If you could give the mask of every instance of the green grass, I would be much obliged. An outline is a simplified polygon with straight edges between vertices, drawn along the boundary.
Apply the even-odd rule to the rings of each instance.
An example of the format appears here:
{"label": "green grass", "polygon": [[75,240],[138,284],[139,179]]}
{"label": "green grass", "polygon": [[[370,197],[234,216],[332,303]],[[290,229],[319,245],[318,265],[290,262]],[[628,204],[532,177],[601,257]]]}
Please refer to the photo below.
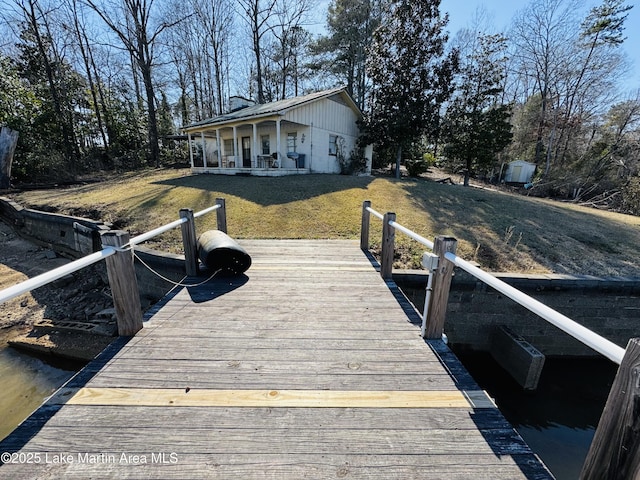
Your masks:
{"label": "green grass", "polygon": [[[640,276],[637,245],[640,238],[640,218],[484,189],[441,184],[424,180],[398,180],[387,177],[358,177],[327,175],[314,175],[271,178],[205,175],[191,176],[184,170],[155,170],[121,176],[96,184],[59,190],[25,192],[12,196],[17,202],[36,207],[46,206],[65,213],[86,214],[123,226],[135,235],[176,219],[180,208],[188,207],[196,211],[212,205],[217,197],[226,198],[229,235],[238,238],[359,238],[361,207],[363,200],[371,200],[373,208],[380,212],[395,211],[399,223],[428,238],[439,234],[455,236],[459,241],[458,254],[492,271],[573,273],[578,274]],[[399,232],[396,236],[401,255],[397,266],[415,267],[424,249]],[[154,247],[179,251],[179,230],[163,235]],[[215,213],[196,220],[198,231],[215,228]],[[380,244],[381,222],[372,216],[371,244]]]}

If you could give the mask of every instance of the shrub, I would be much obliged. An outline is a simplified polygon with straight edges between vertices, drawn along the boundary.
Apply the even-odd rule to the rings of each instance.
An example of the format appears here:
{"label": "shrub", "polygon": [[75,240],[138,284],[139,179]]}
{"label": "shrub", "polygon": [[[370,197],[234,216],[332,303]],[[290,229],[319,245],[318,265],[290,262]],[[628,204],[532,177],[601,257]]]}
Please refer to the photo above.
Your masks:
{"label": "shrub", "polygon": [[409,159],[405,161],[405,165],[409,176],[412,177],[417,177],[424,173],[426,173],[429,167],[428,163],[422,159],[415,160]]}
{"label": "shrub", "polygon": [[405,161],[405,165],[408,173],[410,177],[417,177],[424,173],[426,173],[431,166],[435,165],[436,159],[434,155],[430,153],[424,153],[421,158],[416,160],[410,159]]}
{"label": "shrub", "polygon": [[364,154],[364,149],[358,146],[355,147],[350,153],[348,157],[345,156],[344,151],[344,140],[342,137],[338,137],[338,141],[337,156],[340,167],[340,174],[345,175],[351,175],[363,172],[366,170],[367,160]]}
{"label": "shrub", "polygon": [[621,193],[622,199],[620,209],[622,212],[634,215],[640,215],[640,177],[630,178],[628,183],[622,188]]}

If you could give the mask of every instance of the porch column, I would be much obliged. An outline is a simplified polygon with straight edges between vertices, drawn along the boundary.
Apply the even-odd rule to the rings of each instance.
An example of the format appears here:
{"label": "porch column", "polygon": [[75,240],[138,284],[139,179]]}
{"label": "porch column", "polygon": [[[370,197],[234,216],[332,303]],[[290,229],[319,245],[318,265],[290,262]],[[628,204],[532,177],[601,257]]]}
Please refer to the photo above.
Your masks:
{"label": "porch column", "polygon": [[201,132],[201,136],[203,155],[203,168],[207,168],[206,148],[206,143],[204,131]]}
{"label": "porch column", "polygon": [[190,162],[191,168],[194,168],[193,149],[192,146],[192,140],[190,132],[187,132],[189,149]]}
{"label": "porch column", "polygon": [[276,122],[276,150],[277,154],[278,166],[280,168],[282,168],[282,161],[280,149],[281,149],[281,128],[280,130],[281,124],[281,119],[277,117]]}
{"label": "porch column", "polygon": [[216,143],[218,162],[218,168],[222,168],[222,154],[220,140],[220,136],[219,129],[216,129]]}
{"label": "porch column", "polygon": [[237,126],[233,125],[233,149],[234,161],[234,165],[238,165],[238,159],[237,138]]}
{"label": "porch column", "polygon": [[257,167],[257,157],[258,153],[257,146],[257,125],[258,124],[254,123],[252,124],[253,130],[253,147],[252,164],[252,168],[253,166]]}

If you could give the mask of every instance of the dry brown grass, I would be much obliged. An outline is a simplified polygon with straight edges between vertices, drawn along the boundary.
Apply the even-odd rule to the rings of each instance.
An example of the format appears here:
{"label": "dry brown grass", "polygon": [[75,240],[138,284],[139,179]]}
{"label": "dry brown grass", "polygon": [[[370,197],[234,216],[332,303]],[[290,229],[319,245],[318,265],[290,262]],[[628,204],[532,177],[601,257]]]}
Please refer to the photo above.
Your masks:
{"label": "dry brown grass", "polygon": [[[193,176],[184,170],[156,170],[122,176],[97,184],[60,190],[24,192],[13,196],[16,201],[36,207],[44,205],[75,214],[90,212],[104,220],[114,222],[137,234],[176,219],[180,208],[189,207],[197,211],[214,203],[217,196],[227,200],[229,233],[236,238],[359,238],[361,201],[371,199],[373,207],[380,212],[395,211],[399,223],[428,238],[441,234],[456,236],[459,241],[458,254],[464,258],[476,261],[490,271],[640,276],[638,245],[640,238],[640,217],[618,214],[491,190],[441,184],[423,179],[411,180],[396,180],[389,177],[353,177],[329,175],[316,175],[270,178],[203,175]],[[403,257],[397,266],[415,266],[424,248],[399,233],[397,239]],[[179,231],[162,236],[155,246],[175,250],[179,248]],[[372,217],[371,243],[379,243],[381,231],[380,221]],[[198,230],[214,228],[215,214],[198,220]]]}

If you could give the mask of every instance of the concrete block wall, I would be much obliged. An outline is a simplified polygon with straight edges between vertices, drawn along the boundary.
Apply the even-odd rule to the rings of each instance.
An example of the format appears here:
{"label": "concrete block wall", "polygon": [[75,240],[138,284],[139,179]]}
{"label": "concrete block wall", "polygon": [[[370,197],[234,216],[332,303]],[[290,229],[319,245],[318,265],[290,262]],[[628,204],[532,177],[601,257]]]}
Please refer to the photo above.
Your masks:
{"label": "concrete block wall", "polygon": [[[591,356],[597,354],[587,347],[510,299],[460,270],[456,270],[450,294],[445,325],[445,330],[450,342],[460,349],[489,351],[494,329],[504,325],[516,334],[521,336],[547,356]],[[529,275],[495,274],[502,280],[561,313],[619,345],[625,348],[630,338],[640,337],[640,278],[603,278],[588,276],[554,275]],[[406,274],[397,276],[397,283],[421,311],[424,300],[424,287],[427,275],[416,275],[410,280]]]}
{"label": "concrete block wall", "polygon": [[37,242],[48,245],[53,249],[67,256],[80,257],[101,249],[100,232],[110,229],[110,224],[80,217],[76,217],[39,211],[26,208],[6,198],[0,198],[0,217],[13,227],[22,235]]}
{"label": "concrete block wall", "polygon": [[[0,217],[14,228],[17,232],[30,240],[46,246],[59,253],[69,257],[78,258],[102,249],[100,233],[110,229],[110,224],[83,218],[43,212],[25,208],[9,199],[0,197]],[[135,252],[144,262],[156,272],[174,282],[179,282],[185,275],[184,256],[155,251],[138,245]],[[174,287],[173,283],[164,280],[136,259],[135,265],[142,304],[146,306],[156,302]],[[106,270],[104,273],[106,282]]]}

